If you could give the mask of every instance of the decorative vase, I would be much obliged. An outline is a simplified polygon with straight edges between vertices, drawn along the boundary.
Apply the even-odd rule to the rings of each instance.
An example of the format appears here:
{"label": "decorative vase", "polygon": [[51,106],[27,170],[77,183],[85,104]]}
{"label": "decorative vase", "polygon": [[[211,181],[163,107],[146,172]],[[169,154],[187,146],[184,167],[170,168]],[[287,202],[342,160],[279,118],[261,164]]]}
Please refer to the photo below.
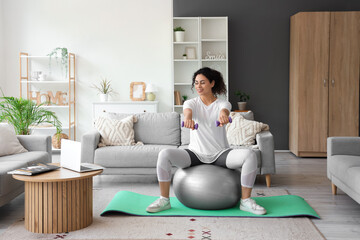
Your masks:
{"label": "decorative vase", "polygon": [[175,34],[175,42],[184,42],[184,40],[185,32],[183,31],[176,31]]}
{"label": "decorative vase", "polygon": [[100,94],[100,101],[103,102],[107,102],[108,100],[108,94]]}
{"label": "decorative vase", "polygon": [[54,134],[52,138],[52,146],[57,149],[61,149],[61,139],[69,139],[68,135],[64,134],[65,133],[61,133],[59,134]]}
{"label": "decorative vase", "polygon": [[246,110],[246,106],[247,102],[237,102],[239,110],[243,110],[241,111]]}
{"label": "decorative vase", "polygon": [[154,101],[156,99],[156,95],[154,93],[150,92],[147,94],[147,100],[150,101]]}

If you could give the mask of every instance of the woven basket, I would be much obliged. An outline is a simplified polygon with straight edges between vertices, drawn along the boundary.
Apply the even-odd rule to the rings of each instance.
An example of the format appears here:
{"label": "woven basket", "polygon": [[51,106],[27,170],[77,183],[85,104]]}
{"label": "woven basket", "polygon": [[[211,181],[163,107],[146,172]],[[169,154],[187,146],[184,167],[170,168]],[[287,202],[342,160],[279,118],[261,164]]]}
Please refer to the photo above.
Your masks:
{"label": "woven basket", "polygon": [[[57,134],[53,135],[52,140],[52,146],[57,149],[61,149],[61,139],[69,139],[68,135],[67,135],[63,133],[59,133],[61,134]],[[58,136],[59,135],[61,136]]]}

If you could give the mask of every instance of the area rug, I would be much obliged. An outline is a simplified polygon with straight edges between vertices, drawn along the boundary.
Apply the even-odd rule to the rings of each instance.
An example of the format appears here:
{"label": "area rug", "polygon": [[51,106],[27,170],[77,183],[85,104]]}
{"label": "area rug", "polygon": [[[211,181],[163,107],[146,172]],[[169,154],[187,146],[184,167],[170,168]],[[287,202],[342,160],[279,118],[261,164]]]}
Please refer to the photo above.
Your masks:
{"label": "area rug", "polygon": [[131,215],[148,216],[201,216],[224,217],[281,217],[304,216],[320,218],[313,208],[301,197],[294,195],[286,195],[262,197],[255,197],[253,198],[259,205],[264,207],[267,210],[267,214],[263,215],[257,215],[247,212],[241,211],[239,208],[239,203],[236,207],[220,210],[201,210],[189,208],[185,206],[175,197],[170,197],[172,208],[163,212],[155,213],[150,213],[146,212],[145,208],[159,197],[157,196],[150,196],[129,191],[119,191],[114,197],[107,207],[102,213],[101,216],[105,216],[111,213],[123,213]]}
{"label": "area rug", "polygon": [[[0,237],[0,240],[10,240],[57,239],[99,240],[102,239],[127,239],[131,240],[152,239],[189,239],[187,240],[198,239],[214,240],[223,239],[229,240],[248,239],[294,239],[298,240],[307,239],[325,239],[309,218],[305,217],[283,218],[250,218],[246,217],[242,218],[226,217],[149,217],[133,216],[117,214],[104,217],[100,217],[101,213],[114,194],[104,189],[94,190],[94,216],[93,223],[87,228],[68,233],[52,234],[37,234],[26,231],[24,225],[24,221],[19,221],[10,226]],[[288,194],[285,190],[271,189],[254,189],[252,197],[264,197],[282,195]]]}

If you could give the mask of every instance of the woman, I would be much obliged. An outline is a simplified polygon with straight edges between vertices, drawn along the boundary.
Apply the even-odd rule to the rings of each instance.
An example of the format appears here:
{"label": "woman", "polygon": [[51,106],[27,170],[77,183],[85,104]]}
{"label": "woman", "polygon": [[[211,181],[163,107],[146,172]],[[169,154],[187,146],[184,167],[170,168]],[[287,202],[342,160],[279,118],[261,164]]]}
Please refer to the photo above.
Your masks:
{"label": "woman", "polygon": [[[201,164],[212,164],[231,169],[235,169],[242,168],[241,175],[242,198],[240,204],[240,210],[249,212],[260,215],[265,214],[266,210],[250,198],[251,192],[255,181],[257,168],[257,159],[255,153],[249,149],[230,149],[226,135],[226,130],[223,126],[229,123],[229,116],[231,109],[231,104],[227,101],[216,98],[220,94],[226,94],[226,88],[221,73],[215,70],[205,67],[194,73],[192,81],[192,88],[194,85],[199,96],[185,102],[183,107],[184,119],[184,127],[192,129],[190,136],[190,143],[188,149],[167,149],[163,150],[159,153],[157,165],[157,173],[161,194],[160,198],[148,206],[146,211],[153,213],[163,211],[171,208],[169,197],[169,193],[171,180],[171,170],[172,166],[183,168]],[[220,126],[216,127],[215,123],[216,119],[220,122]],[[199,129],[195,130],[195,123],[198,123]]]}

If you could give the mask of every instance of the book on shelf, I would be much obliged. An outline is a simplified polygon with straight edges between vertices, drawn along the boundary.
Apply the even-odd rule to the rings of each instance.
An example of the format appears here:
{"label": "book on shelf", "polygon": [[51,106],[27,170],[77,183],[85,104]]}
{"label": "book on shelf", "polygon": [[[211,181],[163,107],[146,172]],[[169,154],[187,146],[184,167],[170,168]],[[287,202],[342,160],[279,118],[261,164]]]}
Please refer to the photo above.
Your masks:
{"label": "book on shelf", "polygon": [[174,91],[175,99],[175,105],[182,105],[182,103],[180,93],[179,91]]}
{"label": "book on shelf", "polygon": [[28,175],[29,176],[38,174],[54,170],[60,168],[59,166],[51,165],[42,163],[38,163],[27,167],[21,168],[11,171],[7,172],[7,174]]}

